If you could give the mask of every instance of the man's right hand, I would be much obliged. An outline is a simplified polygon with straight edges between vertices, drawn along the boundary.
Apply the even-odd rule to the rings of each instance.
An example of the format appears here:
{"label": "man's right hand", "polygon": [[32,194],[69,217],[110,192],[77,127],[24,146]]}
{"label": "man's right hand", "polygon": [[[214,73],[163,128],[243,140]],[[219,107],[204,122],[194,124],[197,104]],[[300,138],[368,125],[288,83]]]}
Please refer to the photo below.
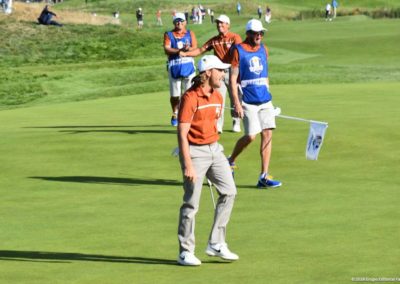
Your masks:
{"label": "man's right hand", "polygon": [[185,179],[189,180],[190,181],[193,183],[196,181],[197,177],[196,173],[193,167],[191,166],[187,166],[189,167],[185,167],[184,171],[184,175]]}
{"label": "man's right hand", "polygon": [[244,112],[241,104],[240,103],[236,103],[238,104],[235,104],[234,108],[235,112],[236,113],[238,117],[242,119],[244,116]]}

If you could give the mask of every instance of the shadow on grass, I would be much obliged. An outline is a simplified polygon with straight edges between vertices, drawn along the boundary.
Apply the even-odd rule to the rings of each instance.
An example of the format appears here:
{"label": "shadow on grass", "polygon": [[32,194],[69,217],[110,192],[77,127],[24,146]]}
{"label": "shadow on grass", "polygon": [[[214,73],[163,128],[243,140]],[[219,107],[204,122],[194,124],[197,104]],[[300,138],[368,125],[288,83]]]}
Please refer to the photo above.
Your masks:
{"label": "shadow on grass", "polygon": [[162,259],[156,258],[136,257],[114,256],[102,255],[90,254],[74,253],[52,252],[30,251],[20,251],[4,250],[0,250],[0,260],[24,261],[51,262],[59,263],[77,261],[109,262],[126,263],[146,264],[177,265],[176,260]]}
{"label": "shadow on grass", "polygon": [[131,186],[138,185],[153,185],[174,186],[182,186],[182,182],[174,180],[162,179],[150,179],[128,178],[107,177],[89,176],[62,176],[54,177],[38,176],[28,177],[34,179],[38,179],[47,181],[66,182],[88,183],[103,184],[116,184],[133,185]]}
{"label": "shadow on grass", "polygon": [[[89,176],[60,176],[56,177],[42,176],[32,176],[31,179],[36,179],[48,181],[63,182],[89,183],[100,184],[122,184],[130,186],[141,185],[154,185],[182,187],[183,183],[182,181],[163,179],[150,179],[128,178],[109,177]],[[254,185],[237,185],[237,188],[243,189],[256,190],[260,190]],[[273,191],[276,189],[264,189],[263,190]],[[204,182],[204,186],[208,186],[208,184]]]}
{"label": "shadow on grass", "polygon": [[[179,266],[176,260],[155,258],[143,257],[115,256],[91,254],[74,253],[54,252],[28,251],[0,250],[0,261],[22,261],[35,262],[58,263],[70,263],[74,261],[87,261],[100,262],[123,263],[140,264],[163,265],[170,265]],[[207,260],[201,262],[206,263],[213,263],[218,264],[231,263],[223,260]]]}
{"label": "shadow on grass", "polygon": [[[25,127],[23,128],[40,129],[66,129],[64,130],[59,130],[59,132],[72,134],[91,133],[113,133],[136,134],[172,134],[176,135],[177,134],[176,130],[169,125],[136,125],[138,126],[130,125],[125,126],[121,125],[86,125],[79,126],[79,125],[68,125],[66,126],[41,126]],[[167,129],[144,129],[124,130],[120,128],[169,128]],[[109,129],[111,128],[118,128],[116,129]],[[65,130],[69,128],[71,130]]]}
{"label": "shadow on grass", "polygon": [[100,129],[96,130],[62,130],[58,132],[72,134],[93,133],[115,133],[134,134],[172,134],[176,135],[177,134],[176,130],[111,130]]}
{"label": "shadow on grass", "polygon": [[243,184],[241,185],[237,185],[235,186],[239,189],[250,190],[262,191],[267,192],[278,192],[282,190],[280,187],[274,188],[268,187],[270,188],[258,188],[255,184],[247,185]]}

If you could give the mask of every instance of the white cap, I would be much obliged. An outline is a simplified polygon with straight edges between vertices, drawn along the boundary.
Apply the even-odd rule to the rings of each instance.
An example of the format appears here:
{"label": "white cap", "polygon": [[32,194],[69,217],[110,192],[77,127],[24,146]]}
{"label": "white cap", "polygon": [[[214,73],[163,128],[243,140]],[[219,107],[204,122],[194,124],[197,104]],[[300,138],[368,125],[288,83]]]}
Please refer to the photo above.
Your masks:
{"label": "white cap", "polygon": [[261,31],[265,31],[268,29],[265,29],[262,25],[261,21],[254,19],[253,19],[249,21],[248,22],[246,26],[246,32],[249,31],[259,32]]}
{"label": "white cap", "polygon": [[223,15],[221,15],[215,20],[217,21],[225,23],[230,24],[230,20],[228,16],[221,14]]}
{"label": "white cap", "polygon": [[178,12],[173,16],[173,21],[177,20],[178,19],[182,19],[180,20],[186,21],[186,17],[185,17],[184,13]]}
{"label": "white cap", "polygon": [[224,63],[219,59],[219,58],[214,55],[206,55],[202,57],[198,63],[198,66],[199,72],[203,72],[207,70],[214,69],[226,69],[230,67],[232,65]]}

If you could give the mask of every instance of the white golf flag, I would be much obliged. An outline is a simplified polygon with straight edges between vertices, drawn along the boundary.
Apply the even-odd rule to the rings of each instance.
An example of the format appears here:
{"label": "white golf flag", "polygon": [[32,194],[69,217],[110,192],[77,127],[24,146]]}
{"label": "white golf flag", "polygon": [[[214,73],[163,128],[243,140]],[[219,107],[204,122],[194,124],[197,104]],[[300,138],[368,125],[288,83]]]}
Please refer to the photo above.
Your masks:
{"label": "white golf flag", "polygon": [[325,133],[328,126],[328,124],[326,123],[318,122],[314,121],[310,121],[310,129],[306,147],[306,159],[309,160],[317,160],[318,158],[319,153],[323,143]]}

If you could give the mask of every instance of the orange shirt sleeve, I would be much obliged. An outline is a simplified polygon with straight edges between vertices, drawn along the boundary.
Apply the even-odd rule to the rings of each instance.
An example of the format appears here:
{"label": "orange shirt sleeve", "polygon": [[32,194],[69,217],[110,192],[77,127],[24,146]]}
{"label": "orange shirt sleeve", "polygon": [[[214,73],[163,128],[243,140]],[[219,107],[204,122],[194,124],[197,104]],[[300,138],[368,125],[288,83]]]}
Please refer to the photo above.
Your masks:
{"label": "orange shirt sleeve", "polygon": [[190,94],[190,92],[186,92],[181,98],[181,100],[178,115],[178,119],[180,123],[191,123],[194,115],[196,111],[197,103],[193,99]]}
{"label": "orange shirt sleeve", "polygon": [[209,50],[213,49],[213,41],[214,37],[210,38],[207,42],[203,44],[202,48],[206,49],[207,51],[211,51]]}
{"label": "orange shirt sleeve", "polygon": [[235,47],[234,47],[231,54],[232,54],[231,57],[231,63],[232,67],[238,67],[239,65],[239,56],[238,49]]}
{"label": "orange shirt sleeve", "polygon": [[[235,50],[237,54],[237,49],[235,47],[235,45],[242,43],[242,40],[240,36],[241,35],[235,34],[233,38],[234,42],[234,43],[231,47],[228,53],[228,59],[230,64],[231,64],[234,56],[233,54]],[[238,63],[238,53],[236,56],[236,60]],[[235,67],[239,66],[237,65],[238,66],[233,66]]]}
{"label": "orange shirt sleeve", "polygon": [[171,44],[170,39],[167,32],[165,32],[164,35],[164,47],[170,47]]}
{"label": "orange shirt sleeve", "polygon": [[240,36],[241,35],[235,34],[234,41],[235,44],[238,44],[242,42],[242,40]]}

